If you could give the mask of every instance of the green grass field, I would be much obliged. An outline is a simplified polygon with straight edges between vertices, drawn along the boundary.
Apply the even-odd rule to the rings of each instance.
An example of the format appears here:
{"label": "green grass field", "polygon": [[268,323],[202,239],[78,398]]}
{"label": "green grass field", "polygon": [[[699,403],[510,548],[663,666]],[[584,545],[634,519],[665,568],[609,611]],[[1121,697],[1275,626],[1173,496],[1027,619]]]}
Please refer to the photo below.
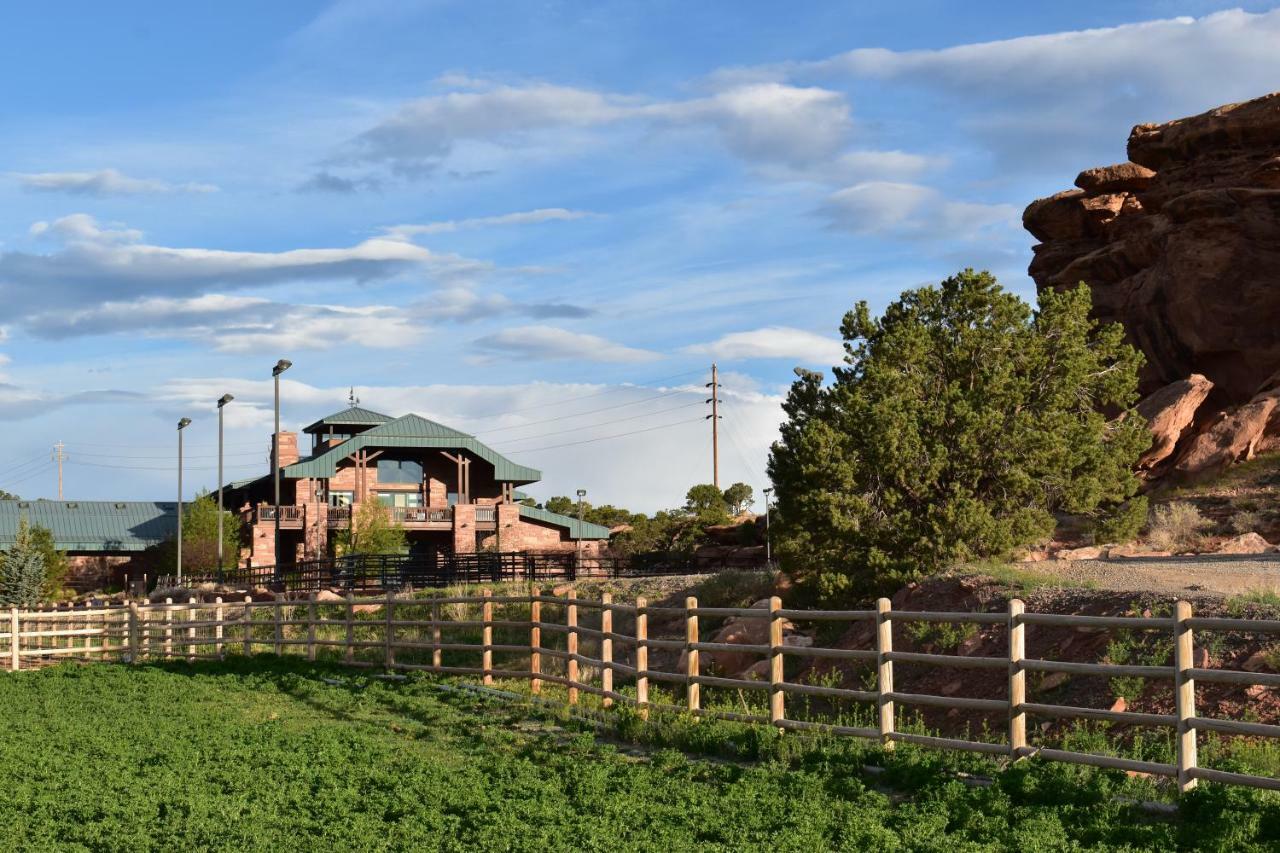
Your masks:
{"label": "green grass field", "polygon": [[[0,850],[829,850],[1172,850],[1274,850],[1280,848],[1280,796],[1209,785],[1185,799],[1180,817],[1153,815],[1122,799],[1141,794],[1140,782],[1077,767],[1025,762],[996,775],[989,787],[967,786],[953,773],[980,759],[907,748],[889,756],[862,741],[816,741],[712,721],[644,724],[628,718],[606,739],[581,722],[527,706],[445,689],[426,677],[390,682],[324,665],[262,657],[219,664],[154,666],[70,665],[0,677],[0,705],[5,711],[0,757]],[[738,756],[736,761],[698,757],[699,752]],[[874,776],[862,771],[864,763],[886,768]]]}

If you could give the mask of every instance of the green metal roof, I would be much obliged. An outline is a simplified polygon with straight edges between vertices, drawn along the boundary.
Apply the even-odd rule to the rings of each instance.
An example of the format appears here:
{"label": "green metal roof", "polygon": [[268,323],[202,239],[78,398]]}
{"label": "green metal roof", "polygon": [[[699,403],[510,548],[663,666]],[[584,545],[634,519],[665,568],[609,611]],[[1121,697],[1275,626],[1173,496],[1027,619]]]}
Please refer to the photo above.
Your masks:
{"label": "green metal roof", "polygon": [[60,550],[75,552],[136,552],[156,544],[173,535],[176,528],[176,502],[149,502],[0,500],[0,549],[11,547],[17,534],[20,520],[24,515],[31,526],[42,526],[52,531],[56,546]]}
{"label": "green metal roof", "polygon": [[540,470],[518,464],[501,455],[474,437],[417,415],[410,414],[387,422],[357,435],[340,444],[324,449],[308,458],[282,468],[283,476],[291,478],[327,478],[336,475],[338,463],[355,451],[366,448],[419,448],[448,450],[453,449],[466,450],[493,465],[495,469],[494,477],[497,481],[524,484],[536,482],[542,477]]}
{"label": "green metal roof", "polygon": [[327,426],[371,426],[385,423],[392,420],[392,417],[357,406],[351,406],[344,410],[322,418],[302,430],[308,433],[322,432]]}
{"label": "green metal roof", "polygon": [[520,515],[525,518],[551,524],[568,530],[570,539],[606,540],[610,537],[611,529],[607,527],[589,522],[579,522],[577,518],[548,511],[543,509],[520,505]]}

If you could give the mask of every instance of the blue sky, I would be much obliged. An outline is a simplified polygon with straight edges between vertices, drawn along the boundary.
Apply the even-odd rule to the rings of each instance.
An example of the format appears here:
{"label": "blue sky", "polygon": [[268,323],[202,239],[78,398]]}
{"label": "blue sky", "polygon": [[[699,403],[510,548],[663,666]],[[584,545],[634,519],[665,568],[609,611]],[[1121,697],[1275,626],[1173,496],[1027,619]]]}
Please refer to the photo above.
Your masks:
{"label": "blue sky", "polygon": [[1069,186],[1080,169],[1121,161],[1132,124],[1164,121],[1280,88],[1280,14],[1268,5],[1183,2],[982,3],[432,3],[366,1],[358,3],[80,4],[54,14],[33,3],[0,9],[0,385],[0,487],[30,497],[54,495],[53,441],[66,443],[68,498],[170,498],[175,421],[190,416],[188,483],[213,486],[214,400],[228,390],[228,476],[265,472],[270,419],[270,366],[281,356],[296,362],[284,385],[284,423],[293,429],[342,406],[352,384],[366,406],[397,414],[412,410],[469,431],[547,475],[540,497],[587,487],[591,499],[649,510],[678,503],[689,484],[710,479],[710,442],[702,387],[710,361],[719,361],[725,390],[722,479],[763,486],[764,463],[793,366],[828,368],[840,354],[835,328],[859,298],[879,307],[903,290],[970,266],[987,268],[1028,298],[1031,238],[1018,225],[1026,203]]}

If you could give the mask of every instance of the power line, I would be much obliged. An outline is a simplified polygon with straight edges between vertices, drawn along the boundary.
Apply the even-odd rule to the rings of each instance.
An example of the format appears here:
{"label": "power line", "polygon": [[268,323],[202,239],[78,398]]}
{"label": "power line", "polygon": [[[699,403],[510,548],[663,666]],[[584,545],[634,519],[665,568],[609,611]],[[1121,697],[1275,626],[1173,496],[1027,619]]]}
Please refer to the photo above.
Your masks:
{"label": "power line", "polygon": [[[699,401],[694,401],[673,407],[603,422],[576,426],[568,429],[519,438],[509,440],[500,446],[507,448],[513,443],[534,440],[542,438],[590,429],[650,417],[705,404]],[[513,452],[522,452],[517,447]]]}
{"label": "power line", "polygon": [[541,404],[515,409],[510,409],[500,412],[470,416],[471,419],[500,417],[507,415],[538,409],[544,409],[548,405],[558,405],[620,392],[634,388],[651,386],[672,379],[681,378],[701,372],[701,369],[697,369],[641,382],[623,383],[615,387],[585,395],[560,399],[551,404]]}
{"label": "power line", "polygon": [[[126,470],[155,471],[172,471],[176,470],[176,465],[164,466],[118,465],[104,463],[88,462],[77,460],[72,460],[67,464],[82,466]],[[246,470],[259,467],[251,464],[242,464],[233,466],[224,466],[232,470]],[[202,465],[190,466],[194,470],[214,470],[217,465]]]}
{"label": "power line", "polygon": [[42,465],[46,460],[42,453],[41,455],[23,462],[14,465],[0,473],[0,477],[8,476],[15,473],[24,468],[29,468],[32,464]]}
{"label": "power line", "polygon": [[685,420],[632,431],[573,442],[535,448],[526,448],[520,452],[532,452],[574,446],[619,438],[683,425],[702,422],[703,418],[691,420]]}

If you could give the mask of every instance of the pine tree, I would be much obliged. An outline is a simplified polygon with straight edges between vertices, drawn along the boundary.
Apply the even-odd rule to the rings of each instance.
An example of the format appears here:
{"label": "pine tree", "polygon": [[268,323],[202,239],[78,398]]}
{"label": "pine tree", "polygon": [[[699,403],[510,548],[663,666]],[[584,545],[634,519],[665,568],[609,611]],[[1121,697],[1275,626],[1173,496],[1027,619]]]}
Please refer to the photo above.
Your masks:
{"label": "pine tree", "polygon": [[45,580],[45,562],[43,556],[32,540],[31,531],[26,519],[22,517],[13,547],[0,558],[0,605],[11,607],[31,607],[40,603]]}
{"label": "pine tree", "polygon": [[[845,316],[842,326],[848,356],[829,387],[818,373],[800,370],[783,408],[788,417],[770,454],[769,474],[776,487],[775,552],[799,580],[815,582],[829,599],[870,594],[955,562],[1000,554],[1052,533],[1055,512],[1088,513],[1118,505],[1137,490],[1130,466],[1151,441],[1142,419],[1133,412],[1141,355],[1125,343],[1119,325],[1099,326],[1089,319],[1089,288],[1041,294],[1038,312],[1002,288],[989,273],[967,270],[935,286],[907,291],[876,320],[863,302]],[[1127,411],[1125,417],[1109,419],[1103,412]]]}

